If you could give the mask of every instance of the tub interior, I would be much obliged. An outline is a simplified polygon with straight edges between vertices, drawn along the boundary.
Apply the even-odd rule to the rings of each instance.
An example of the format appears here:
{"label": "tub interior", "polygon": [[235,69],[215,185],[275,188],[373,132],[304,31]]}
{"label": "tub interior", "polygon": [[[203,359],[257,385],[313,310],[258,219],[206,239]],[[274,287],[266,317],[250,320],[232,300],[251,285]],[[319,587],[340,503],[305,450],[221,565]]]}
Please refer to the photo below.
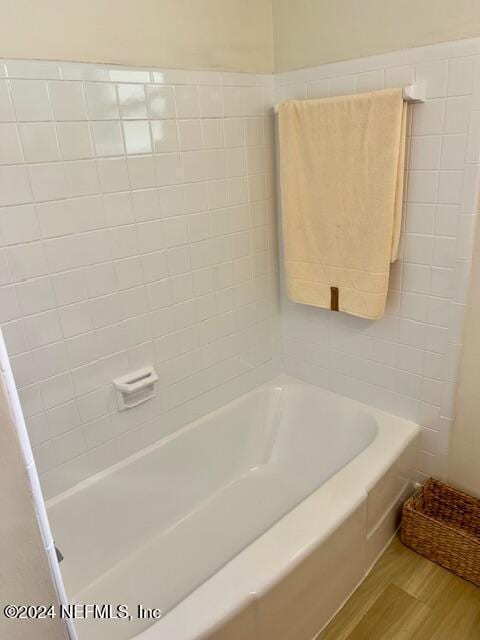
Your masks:
{"label": "tub interior", "polygon": [[[377,427],[375,417],[353,404],[340,401],[335,394],[287,379],[281,379],[251,392],[151,447],[50,502],[48,510],[57,545],[65,557],[61,567],[69,597],[76,602],[113,602],[137,604],[159,608],[165,614],[368,446],[376,437]],[[130,638],[153,621],[146,621],[128,625],[118,625],[114,638]],[[88,638],[106,638],[102,625],[89,625]]]}

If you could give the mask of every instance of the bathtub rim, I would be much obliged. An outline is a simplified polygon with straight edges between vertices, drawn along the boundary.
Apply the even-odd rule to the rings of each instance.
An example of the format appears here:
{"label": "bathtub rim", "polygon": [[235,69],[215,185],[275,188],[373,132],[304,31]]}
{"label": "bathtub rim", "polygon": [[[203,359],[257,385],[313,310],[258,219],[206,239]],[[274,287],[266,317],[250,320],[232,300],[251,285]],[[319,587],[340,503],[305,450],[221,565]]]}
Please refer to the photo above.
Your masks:
{"label": "bathtub rim", "polygon": [[[275,386],[299,385],[349,403],[353,407],[372,415],[377,422],[378,430],[374,440],[354,458],[244,549],[152,626],[134,636],[134,640],[162,640],[167,637],[171,640],[201,640],[264,594],[287,575],[336,530],[368,497],[369,492],[417,437],[421,428],[416,423],[283,374],[256,389]],[[215,611],[210,605],[215,601]]]}

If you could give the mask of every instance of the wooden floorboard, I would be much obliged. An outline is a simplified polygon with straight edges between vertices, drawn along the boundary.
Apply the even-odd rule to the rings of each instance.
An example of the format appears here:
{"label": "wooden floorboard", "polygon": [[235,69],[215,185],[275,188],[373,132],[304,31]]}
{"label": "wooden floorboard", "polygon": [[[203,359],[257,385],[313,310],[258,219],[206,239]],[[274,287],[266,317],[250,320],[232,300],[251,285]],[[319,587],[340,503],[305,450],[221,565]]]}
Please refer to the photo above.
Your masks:
{"label": "wooden floorboard", "polygon": [[370,574],[335,617],[316,640],[480,640],[480,589],[446,570],[402,545],[396,537],[379,560]]}

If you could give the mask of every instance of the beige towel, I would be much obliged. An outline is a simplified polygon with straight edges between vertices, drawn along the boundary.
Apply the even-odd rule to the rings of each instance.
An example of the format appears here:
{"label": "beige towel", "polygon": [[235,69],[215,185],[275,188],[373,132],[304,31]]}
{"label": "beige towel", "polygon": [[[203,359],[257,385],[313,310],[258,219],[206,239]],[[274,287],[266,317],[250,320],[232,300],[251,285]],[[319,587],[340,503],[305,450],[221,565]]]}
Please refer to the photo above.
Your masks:
{"label": "beige towel", "polygon": [[406,127],[406,107],[400,88],[335,98],[284,102],[279,109],[280,165],[283,214],[283,233],[288,296],[295,302],[321,307],[334,308],[361,317],[373,319],[383,317],[388,289],[390,263],[397,258],[401,222],[403,189]]}

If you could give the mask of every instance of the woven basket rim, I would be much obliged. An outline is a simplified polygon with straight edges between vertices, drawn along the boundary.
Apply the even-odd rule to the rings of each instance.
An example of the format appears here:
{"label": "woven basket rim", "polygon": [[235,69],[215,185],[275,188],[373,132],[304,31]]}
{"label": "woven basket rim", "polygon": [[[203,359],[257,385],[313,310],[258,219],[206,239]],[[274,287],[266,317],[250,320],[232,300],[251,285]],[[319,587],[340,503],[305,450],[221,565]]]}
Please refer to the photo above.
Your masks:
{"label": "woven basket rim", "polygon": [[470,502],[478,503],[480,507],[480,499],[473,496],[459,489],[455,488],[448,484],[432,477],[429,477],[422,485],[422,494],[423,492],[423,488],[428,485],[438,485],[446,489],[452,493],[462,496]]}
{"label": "woven basket rim", "polygon": [[406,500],[403,506],[403,510],[412,512],[427,521],[440,525],[445,528],[464,538],[470,542],[472,541],[480,547],[480,538],[462,528],[452,525],[447,522],[439,520],[422,512],[416,508],[417,504],[424,498],[424,487],[428,484],[439,484],[452,491],[453,492],[464,496],[470,500],[478,500],[461,491],[455,489],[446,484],[429,477],[417,492]]}

